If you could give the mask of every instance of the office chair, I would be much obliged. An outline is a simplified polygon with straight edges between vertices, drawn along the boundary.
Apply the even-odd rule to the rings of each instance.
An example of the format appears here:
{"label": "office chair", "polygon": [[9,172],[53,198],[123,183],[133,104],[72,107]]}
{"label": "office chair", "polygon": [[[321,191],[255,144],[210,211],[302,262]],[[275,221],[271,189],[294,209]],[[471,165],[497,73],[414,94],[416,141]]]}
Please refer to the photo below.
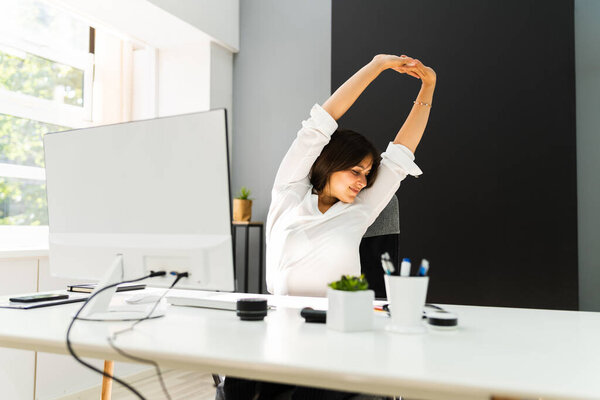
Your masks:
{"label": "office chair", "polygon": [[369,284],[369,288],[375,292],[375,298],[386,299],[385,285],[383,276],[384,274],[381,263],[381,255],[386,252],[390,253],[390,258],[396,269],[394,275],[399,274],[399,235],[400,231],[399,224],[399,205],[397,197],[394,195],[388,204],[383,210],[371,226],[367,230],[361,242],[359,250],[360,254],[361,270]]}

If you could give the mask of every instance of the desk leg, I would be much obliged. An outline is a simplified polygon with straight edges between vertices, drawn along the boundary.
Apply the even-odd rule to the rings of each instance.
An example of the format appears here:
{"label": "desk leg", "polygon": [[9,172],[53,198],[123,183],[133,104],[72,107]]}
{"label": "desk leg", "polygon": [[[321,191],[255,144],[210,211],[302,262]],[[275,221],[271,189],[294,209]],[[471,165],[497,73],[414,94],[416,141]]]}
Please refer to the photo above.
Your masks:
{"label": "desk leg", "polygon": [[235,291],[239,291],[239,276],[237,268],[237,246],[236,242],[237,236],[237,229],[235,225],[232,225],[232,245],[233,255],[234,277],[234,282]]}
{"label": "desk leg", "polygon": [[[112,379],[103,375],[101,396],[101,400],[111,400],[112,383]],[[104,372],[112,376],[114,372],[114,361],[105,360],[104,365]]]}
{"label": "desk leg", "polygon": [[259,242],[259,282],[258,293],[261,294],[263,293],[263,254],[264,236],[263,225],[260,225],[259,228],[260,239]]}
{"label": "desk leg", "polygon": [[244,272],[244,292],[248,294],[248,288],[249,260],[249,225],[245,225],[246,230],[245,243],[245,249]]}
{"label": "desk leg", "polygon": [[236,244],[237,228],[236,230],[234,226],[232,229],[232,245],[233,251],[234,265],[237,265],[235,264],[236,250]]}

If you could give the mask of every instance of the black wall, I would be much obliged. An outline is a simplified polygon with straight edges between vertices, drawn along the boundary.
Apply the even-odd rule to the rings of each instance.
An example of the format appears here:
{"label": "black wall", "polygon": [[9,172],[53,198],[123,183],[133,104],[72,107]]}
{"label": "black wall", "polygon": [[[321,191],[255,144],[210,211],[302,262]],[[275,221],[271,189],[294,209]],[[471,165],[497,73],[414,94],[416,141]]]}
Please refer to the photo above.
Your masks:
{"label": "black wall", "polygon": [[[332,92],[377,53],[405,54],[419,59],[436,70],[438,81],[429,124],[416,154],[416,162],[424,172],[420,179],[406,178],[397,194],[400,202],[400,257],[411,257],[414,265],[423,257],[430,259],[431,265],[428,302],[567,309],[578,308],[574,47],[573,2],[565,0],[494,0],[434,0],[404,1],[333,0],[332,31]],[[419,90],[420,81],[388,69],[372,83],[340,122],[341,127],[356,130],[367,135],[382,151],[394,137],[406,117]]]}

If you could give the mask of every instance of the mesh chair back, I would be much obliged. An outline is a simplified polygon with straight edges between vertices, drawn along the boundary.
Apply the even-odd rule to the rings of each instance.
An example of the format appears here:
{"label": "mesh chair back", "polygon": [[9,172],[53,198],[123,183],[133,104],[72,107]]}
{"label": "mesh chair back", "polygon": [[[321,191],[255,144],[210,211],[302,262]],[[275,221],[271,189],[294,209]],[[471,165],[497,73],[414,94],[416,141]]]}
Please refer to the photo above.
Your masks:
{"label": "mesh chair back", "polygon": [[368,237],[392,234],[400,234],[399,219],[399,206],[397,197],[394,195],[390,201],[373,223],[367,230],[363,237]]}

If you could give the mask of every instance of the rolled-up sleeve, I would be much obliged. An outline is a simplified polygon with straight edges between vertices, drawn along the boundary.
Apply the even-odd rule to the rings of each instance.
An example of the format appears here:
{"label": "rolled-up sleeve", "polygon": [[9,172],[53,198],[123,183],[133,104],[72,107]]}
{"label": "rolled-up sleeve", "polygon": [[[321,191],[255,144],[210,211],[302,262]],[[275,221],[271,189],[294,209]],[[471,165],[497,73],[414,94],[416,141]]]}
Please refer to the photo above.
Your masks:
{"label": "rolled-up sleeve", "polygon": [[382,159],[391,162],[395,164],[395,168],[404,171],[405,175],[402,179],[407,175],[411,175],[417,177],[423,173],[419,167],[414,162],[415,158],[413,153],[405,145],[395,144],[390,142],[386,150],[382,155]]}
{"label": "rolled-up sleeve", "polygon": [[414,154],[404,145],[389,143],[386,150],[381,156],[382,158],[375,182],[371,187],[363,190],[359,195],[361,200],[365,205],[369,211],[370,217],[368,225],[371,225],[399,188],[401,181],[405,179],[408,174],[417,177],[423,173],[414,161],[415,159]]}
{"label": "rolled-up sleeve", "polygon": [[302,127],[297,134],[297,136],[281,163],[276,176],[274,186],[274,190],[296,183],[303,183],[308,184],[308,176],[313,163],[320,154],[323,148],[329,143],[331,135],[337,129],[338,125],[336,121],[319,104],[315,104],[310,111],[310,118],[302,122]]}

